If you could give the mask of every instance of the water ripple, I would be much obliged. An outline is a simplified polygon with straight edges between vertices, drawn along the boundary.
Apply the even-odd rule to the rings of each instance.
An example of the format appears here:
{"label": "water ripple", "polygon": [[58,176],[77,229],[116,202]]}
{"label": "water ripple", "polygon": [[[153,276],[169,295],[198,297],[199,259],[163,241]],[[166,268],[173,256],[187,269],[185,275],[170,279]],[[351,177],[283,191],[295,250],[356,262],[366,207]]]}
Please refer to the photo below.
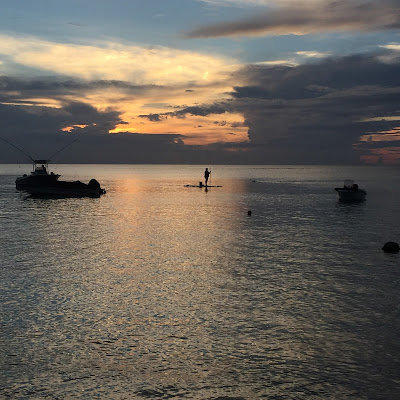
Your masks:
{"label": "water ripple", "polygon": [[[382,253],[381,246],[388,236],[400,237],[397,195],[379,201],[372,190],[366,203],[355,205],[339,204],[332,189],[342,168],[265,169],[224,167],[221,171],[222,189],[205,191],[183,187],[195,177],[191,168],[187,177],[178,167],[153,167],[152,173],[127,165],[107,173],[104,181],[109,193],[100,199],[37,200],[25,198],[13,190],[13,177],[0,175],[3,185],[0,192],[1,294],[1,324],[0,397],[16,399],[70,399],[81,398],[132,399],[297,399],[397,399],[400,386],[398,374],[400,368],[399,257]],[[371,179],[369,170],[363,175],[372,188],[390,184],[383,170]]]}

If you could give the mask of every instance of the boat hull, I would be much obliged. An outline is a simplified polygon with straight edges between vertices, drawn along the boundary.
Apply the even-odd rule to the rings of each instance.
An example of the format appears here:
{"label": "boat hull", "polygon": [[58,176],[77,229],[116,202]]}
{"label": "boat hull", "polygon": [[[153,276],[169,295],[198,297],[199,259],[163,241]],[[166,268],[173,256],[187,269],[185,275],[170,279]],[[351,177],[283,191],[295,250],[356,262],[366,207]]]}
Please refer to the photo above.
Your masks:
{"label": "boat hull", "polygon": [[20,190],[24,190],[24,188],[38,186],[52,186],[57,185],[57,182],[60,175],[56,174],[45,174],[41,175],[27,175],[20,177],[16,178],[16,188]]}
{"label": "boat hull", "polygon": [[336,189],[337,192],[339,197],[339,201],[346,202],[360,202],[365,201],[366,197],[366,191],[361,189],[356,190],[356,191],[352,190],[342,189]]}
{"label": "boat hull", "polygon": [[22,178],[17,178],[16,183],[16,189],[22,191],[26,192],[33,196],[48,197],[99,197],[103,194],[105,194],[105,190],[101,188],[97,181],[93,180],[87,184],[77,181],[73,182],[63,181],[59,181],[56,179],[29,179],[30,177],[24,177]]}
{"label": "boat hull", "polygon": [[67,198],[72,197],[70,198],[77,197],[91,197],[95,198],[100,196],[106,192],[102,189],[103,190],[77,189],[72,190],[70,189],[64,189],[49,187],[28,187],[21,190],[28,193],[32,196],[39,197],[54,197]]}

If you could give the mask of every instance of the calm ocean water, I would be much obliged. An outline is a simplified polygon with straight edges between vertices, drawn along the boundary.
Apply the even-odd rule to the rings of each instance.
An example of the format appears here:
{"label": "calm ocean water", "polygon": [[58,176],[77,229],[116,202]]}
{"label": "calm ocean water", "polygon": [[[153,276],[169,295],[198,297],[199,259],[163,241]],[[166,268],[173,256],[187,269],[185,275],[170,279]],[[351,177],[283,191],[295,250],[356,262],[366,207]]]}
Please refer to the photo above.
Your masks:
{"label": "calm ocean water", "polygon": [[[397,399],[400,391],[400,256],[382,253],[382,245],[388,241],[400,241],[400,169],[381,167],[320,167],[212,166],[212,184],[224,186],[207,190],[183,186],[202,181],[204,166],[84,165],[58,165],[52,169],[69,180],[97,178],[108,193],[99,199],[34,199],[15,191],[15,177],[31,170],[29,165],[1,165],[0,170],[0,313],[1,319],[0,398],[13,399]],[[368,191],[367,202],[359,204],[340,204],[333,189],[349,177]]]}

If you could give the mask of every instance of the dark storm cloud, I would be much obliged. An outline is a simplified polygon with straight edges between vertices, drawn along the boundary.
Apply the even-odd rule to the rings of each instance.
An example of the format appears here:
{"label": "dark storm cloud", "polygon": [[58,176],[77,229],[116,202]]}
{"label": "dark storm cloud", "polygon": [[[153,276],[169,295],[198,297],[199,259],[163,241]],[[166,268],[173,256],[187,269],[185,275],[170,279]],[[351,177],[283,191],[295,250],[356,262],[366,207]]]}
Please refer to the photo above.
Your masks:
{"label": "dark storm cloud", "polygon": [[[54,132],[70,125],[95,125],[99,134],[114,128],[116,124],[123,124],[119,112],[114,110],[100,111],[86,103],[70,101],[67,96],[76,97],[82,97],[93,90],[117,89],[123,92],[139,96],[149,90],[153,90],[155,86],[149,85],[139,86],[120,81],[96,81],[70,80],[62,80],[53,77],[28,80],[13,78],[2,76],[0,80],[0,110],[2,123],[1,130],[6,131],[12,130],[17,133],[26,130]],[[35,99],[52,99],[62,104],[62,108],[39,106],[44,101]]]}
{"label": "dark storm cloud", "polygon": [[361,0],[342,0],[326,2],[321,4],[298,2],[269,10],[255,16],[246,18],[241,20],[224,22],[199,27],[186,33],[185,36],[189,38],[232,36],[245,35],[274,35],[303,34],[333,31],[370,31],[399,29],[400,25],[399,6],[399,0],[375,0],[371,1]]}
{"label": "dark storm cloud", "polygon": [[115,128],[116,124],[123,123],[117,111],[100,111],[93,107],[87,104],[78,102],[71,102],[60,108],[40,106],[23,106],[11,104],[0,104],[0,119],[2,122],[0,130],[1,134],[5,134],[9,133],[18,136],[23,136],[36,133],[55,133],[60,132],[63,128],[74,125],[86,125],[94,127],[99,134],[106,132],[111,129]]}
{"label": "dark storm cloud", "polygon": [[[85,138],[86,142],[95,142],[97,137],[103,136],[118,123],[122,122],[118,112],[112,111],[102,112],[86,104],[76,102],[67,104],[61,108],[57,108],[38,106],[21,106],[6,104],[0,104],[0,118],[2,122],[0,130],[0,136],[13,143],[33,158],[44,158],[49,157],[57,151],[78,137]],[[0,162],[22,162],[24,157],[2,141],[0,147]],[[72,133],[65,132],[61,129],[74,125],[87,125],[83,127],[76,127]]]}
{"label": "dark storm cloud", "polygon": [[7,101],[18,102],[28,97],[50,98],[58,100],[62,100],[67,95],[78,95],[95,90],[103,90],[116,89],[124,93],[136,95],[140,95],[154,89],[163,90],[163,87],[154,85],[133,85],[127,82],[115,80],[102,80],[88,81],[76,79],[62,79],[55,77],[49,77],[38,79],[21,79],[4,76],[0,76],[0,100],[3,102]]}
{"label": "dark storm cloud", "polygon": [[228,111],[228,107],[227,104],[221,103],[215,103],[211,105],[195,106],[186,107],[180,110],[165,113],[153,114],[148,114],[138,115],[142,118],[145,118],[151,121],[160,121],[168,117],[186,118],[186,115],[199,116],[206,116],[212,114],[222,114]]}
{"label": "dark storm cloud", "polygon": [[[88,104],[75,101],[68,101],[66,95],[79,96],[93,89],[116,87],[126,87],[130,90],[135,90],[135,88],[122,82],[113,81],[103,81],[87,82],[76,80],[61,80],[54,78],[28,80],[5,77],[0,77],[0,118],[1,122],[0,135],[14,144],[28,154],[35,158],[44,158],[49,157],[62,147],[79,137],[79,144],[73,146],[74,152],[85,143],[90,157],[102,150],[96,142],[99,137],[107,136],[109,131],[115,128],[117,124],[125,124],[117,110],[100,110]],[[0,162],[20,162],[24,160],[24,156],[2,141],[0,147]],[[50,99],[59,101],[61,107],[42,106],[36,98],[43,99]],[[86,160],[74,157],[70,149],[63,154],[68,158],[68,153],[74,161],[84,162]],[[62,130],[68,127],[74,127],[70,133]],[[143,90],[140,86],[137,90]]]}
{"label": "dark storm cloud", "polygon": [[145,116],[143,115],[139,116],[142,117],[144,117],[148,119],[150,121],[154,122],[158,122],[162,120],[162,116],[161,118],[160,114],[150,114]]}
{"label": "dark storm cloud", "polygon": [[232,94],[233,100],[217,104],[186,108],[174,113],[179,117],[196,112],[196,115],[210,115],[215,113],[234,112],[242,114],[249,129],[249,143],[243,145],[246,151],[241,157],[249,157],[253,162],[266,163],[350,163],[357,162],[364,148],[355,146],[366,132],[387,130],[397,125],[399,121],[365,121],[369,118],[400,115],[400,80],[398,59],[392,57],[392,63],[382,62],[380,57],[389,57],[391,53],[384,53],[327,59],[319,63],[290,67],[249,66],[241,70],[235,78],[246,83],[236,87]]}
{"label": "dark storm cloud", "polygon": [[[185,146],[180,134],[162,134],[130,133],[108,134],[109,131],[124,123],[119,112],[115,110],[100,111],[95,107],[84,103],[67,101],[66,95],[80,96],[93,89],[117,87],[126,91],[130,94],[142,94],[149,90],[154,90],[156,86],[135,86],[121,81],[100,81],[88,82],[77,80],[61,80],[54,78],[28,80],[0,77],[0,136],[11,142],[32,158],[48,158],[67,145],[78,139],[78,141],[60,153],[51,161],[55,162],[100,163],[201,163],[205,160],[216,162],[234,162],[231,154],[224,155],[224,146]],[[29,158],[5,142],[0,140],[0,163],[29,163]],[[35,98],[57,100],[62,104],[59,108],[41,105]],[[148,118],[156,122],[162,119],[155,114]],[[72,132],[65,132],[61,130],[67,126],[74,127]],[[193,107],[192,112],[204,112]],[[156,88],[162,90],[168,90],[162,87]]]}
{"label": "dark storm cloud", "polygon": [[[160,162],[191,163],[209,161],[215,163],[278,163],[282,164],[351,163],[358,162],[360,155],[366,155],[375,149],[393,146],[390,142],[359,142],[361,136],[390,130],[399,125],[398,121],[370,119],[400,115],[400,61],[394,52],[382,51],[381,53],[326,59],[322,62],[291,67],[275,66],[246,66],[232,78],[242,84],[235,87],[229,100],[209,104],[187,107],[162,114],[142,115],[152,121],[161,123],[169,118],[185,118],[190,115],[205,116],[228,113],[238,113],[244,116],[244,124],[249,130],[249,141],[237,144],[221,143],[205,146],[184,146],[180,134],[152,135],[123,133],[110,135],[109,130],[124,123],[119,112],[115,110],[99,110],[92,106],[82,103],[65,101],[64,93],[78,94],[83,86],[90,87],[97,85],[119,85],[124,86],[124,82],[64,82],[54,86],[45,81],[24,82],[4,78],[0,80],[0,116],[1,124],[0,135],[12,141],[34,157],[47,157],[79,136],[80,140],[60,156],[63,162]],[[15,105],[27,98],[46,98],[50,93],[50,98],[62,99],[60,108],[37,106]],[[0,162],[22,162],[13,149],[3,143],[0,147]],[[70,134],[60,130],[67,126],[76,126]],[[130,91],[147,89],[125,85]]]}
{"label": "dark storm cloud", "polygon": [[[0,130],[0,136],[9,141],[33,158],[48,158],[67,145],[78,139],[78,141],[56,156],[52,161],[57,162],[100,163],[138,163],[177,162],[184,157],[184,147],[180,135],[176,134],[162,135],[153,135],[125,133],[109,134],[109,130],[115,128],[116,124],[121,124],[119,113],[114,111],[102,112],[91,106],[81,103],[71,103],[60,109],[48,107],[30,106],[0,105],[0,119],[2,123]],[[29,158],[5,142],[0,140],[0,163],[24,163],[29,162]],[[88,125],[84,127],[77,127],[71,132],[62,132],[61,128],[73,125]]]}
{"label": "dark storm cloud", "polygon": [[381,63],[377,57],[365,55],[326,60],[322,63],[291,68],[248,68],[242,71],[243,78],[248,81],[249,85],[236,88],[234,95],[235,99],[235,108],[242,113],[249,128],[249,137],[252,143],[256,143],[269,149],[267,153],[283,154],[297,162],[338,163],[354,162],[357,158],[353,145],[357,143],[360,137],[373,127],[379,132],[379,122],[361,122],[371,117],[398,115],[400,100],[400,80],[398,63]]}

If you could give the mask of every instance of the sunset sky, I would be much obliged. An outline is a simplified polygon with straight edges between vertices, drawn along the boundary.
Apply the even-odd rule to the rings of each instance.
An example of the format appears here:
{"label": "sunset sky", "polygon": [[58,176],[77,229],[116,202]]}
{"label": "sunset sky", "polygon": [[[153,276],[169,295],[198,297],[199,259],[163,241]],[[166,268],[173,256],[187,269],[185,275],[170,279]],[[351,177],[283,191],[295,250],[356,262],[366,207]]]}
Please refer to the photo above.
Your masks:
{"label": "sunset sky", "polygon": [[[400,0],[305,0],[301,1],[271,0],[15,0],[1,2],[0,25],[0,135],[33,157],[46,158],[77,138],[77,142],[56,157],[58,162],[107,163],[356,164],[400,164]],[[2,141],[0,145],[0,163],[24,162],[24,155]]]}

